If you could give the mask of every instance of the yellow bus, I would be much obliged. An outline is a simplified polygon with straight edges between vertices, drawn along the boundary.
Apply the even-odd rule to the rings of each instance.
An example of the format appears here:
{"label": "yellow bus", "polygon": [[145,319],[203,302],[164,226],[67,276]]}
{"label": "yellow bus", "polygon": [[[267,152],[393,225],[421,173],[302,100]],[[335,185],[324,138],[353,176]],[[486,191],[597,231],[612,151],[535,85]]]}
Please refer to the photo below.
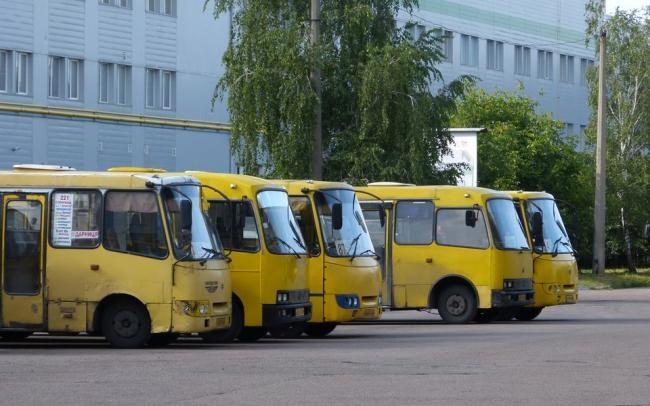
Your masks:
{"label": "yellow bus", "polygon": [[71,333],[85,332],[105,336],[111,345],[125,348],[164,345],[182,333],[199,333],[228,328],[230,324],[231,304],[230,275],[218,244],[201,211],[201,190],[196,179],[180,174],[84,172],[39,165],[20,165],[13,171],[0,171],[1,220],[2,234],[1,255],[0,336],[6,340],[21,340],[34,332]]}
{"label": "yellow bus", "polygon": [[354,189],[346,183],[311,181],[278,180],[289,192],[291,207],[300,227],[309,255],[309,283],[311,302],[313,306],[312,317],[305,330],[306,335],[313,337],[322,337],[331,333],[340,322],[364,319],[371,320],[381,318],[381,278],[380,269]]}
{"label": "yellow bus", "polygon": [[535,299],[534,303],[520,310],[514,317],[519,320],[532,320],[538,316],[544,307],[556,305],[576,303],[578,298],[578,270],[576,258],[566,229],[554,198],[551,194],[540,192],[513,191],[508,193],[514,200],[516,209],[525,227],[528,239],[533,249],[532,253],[534,274],[533,279],[535,294]]}
{"label": "yellow bus", "polygon": [[367,195],[360,195],[363,210],[373,242],[382,261],[384,304],[391,309],[436,309],[446,323],[466,323],[472,321],[489,321],[497,315],[499,309],[512,309],[533,303],[532,264],[530,249],[510,196],[504,193],[482,188],[447,186],[417,186],[383,182],[356,189],[374,194],[377,198]]}
{"label": "yellow bus", "polygon": [[229,341],[237,338],[241,341],[251,341],[262,338],[269,329],[272,336],[281,337],[301,332],[311,316],[307,275],[307,255],[304,242],[289,206],[288,196],[284,187],[260,178],[250,176],[201,172],[188,172],[204,185],[204,210],[232,260],[230,264],[233,283],[233,319],[230,330],[208,334],[203,337],[215,341]]}

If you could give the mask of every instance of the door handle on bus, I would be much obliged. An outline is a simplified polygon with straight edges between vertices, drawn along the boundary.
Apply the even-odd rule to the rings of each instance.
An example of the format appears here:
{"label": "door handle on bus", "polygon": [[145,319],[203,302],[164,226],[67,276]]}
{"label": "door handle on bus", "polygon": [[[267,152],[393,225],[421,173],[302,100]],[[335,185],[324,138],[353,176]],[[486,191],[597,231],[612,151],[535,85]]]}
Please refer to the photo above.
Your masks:
{"label": "door handle on bus", "polygon": [[100,270],[100,266],[97,264],[91,264],[90,266],[90,270],[94,271],[98,271]]}
{"label": "door handle on bus", "polygon": [[432,258],[426,258],[425,261],[427,263],[431,263],[433,262]]}

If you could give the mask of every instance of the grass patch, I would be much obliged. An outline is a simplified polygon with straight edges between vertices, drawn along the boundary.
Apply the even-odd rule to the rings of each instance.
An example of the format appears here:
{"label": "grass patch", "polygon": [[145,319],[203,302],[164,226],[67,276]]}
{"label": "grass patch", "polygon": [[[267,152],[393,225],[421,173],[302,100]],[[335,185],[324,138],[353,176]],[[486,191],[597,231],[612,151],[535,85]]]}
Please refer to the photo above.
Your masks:
{"label": "grass patch", "polygon": [[626,269],[607,269],[604,275],[600,276],[594,276],[590,270],[580,270],[579,283],[580,288],[591,289],[618,289],[633,288],[650,287],[650,268],[644,269],[639,269],[637,274],[626,273]]}

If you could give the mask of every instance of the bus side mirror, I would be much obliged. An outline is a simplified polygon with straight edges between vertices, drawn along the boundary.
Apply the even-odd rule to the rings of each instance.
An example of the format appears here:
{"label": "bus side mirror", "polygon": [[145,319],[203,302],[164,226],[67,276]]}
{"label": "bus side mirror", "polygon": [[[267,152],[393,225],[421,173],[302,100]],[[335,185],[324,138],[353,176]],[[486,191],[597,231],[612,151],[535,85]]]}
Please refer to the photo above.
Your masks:
{"label": "bus side mirror", "polygon": [[192,208],[190,200],[181,200],[180,204],[181,224],[181,230],[192,230]]}
{"label": "bus side mirror", "polygon": [[474,210],[466,210],[465,215],[465,222],[466,226],[474,228],[476,224],[478,219],[476,214]]}
{"label": "bus side mirror", "polygon": [[342,204],[340,203],[334,203],[332,207],[332,228],[335,230],[339,230],[341,229],[343,225],[343,221]]}
{"label": "bus side mirror", "polygon": [[384,228],[385,226],[386,215],[384,209],[382,208],[380,208],[379,213],[379,219],[381,227]]}
{"label": "bus side mirror", "polygon": [[536,247],[544,247],[543,224],[542,213],[538,212],[534,212],[532,216],[532,227],[531,232],[533,240],[533,245]]}

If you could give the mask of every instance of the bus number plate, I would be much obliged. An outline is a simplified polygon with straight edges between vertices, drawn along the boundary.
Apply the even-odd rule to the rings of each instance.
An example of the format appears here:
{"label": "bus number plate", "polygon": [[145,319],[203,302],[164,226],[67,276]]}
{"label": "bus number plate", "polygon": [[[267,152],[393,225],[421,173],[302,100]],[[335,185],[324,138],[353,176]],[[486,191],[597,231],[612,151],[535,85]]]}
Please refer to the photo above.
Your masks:
{"label": "bus number plate", "polygon": [[296,308],[295,312],[296,316],[304,316],[305,312],[305,309],[303,308]]}

